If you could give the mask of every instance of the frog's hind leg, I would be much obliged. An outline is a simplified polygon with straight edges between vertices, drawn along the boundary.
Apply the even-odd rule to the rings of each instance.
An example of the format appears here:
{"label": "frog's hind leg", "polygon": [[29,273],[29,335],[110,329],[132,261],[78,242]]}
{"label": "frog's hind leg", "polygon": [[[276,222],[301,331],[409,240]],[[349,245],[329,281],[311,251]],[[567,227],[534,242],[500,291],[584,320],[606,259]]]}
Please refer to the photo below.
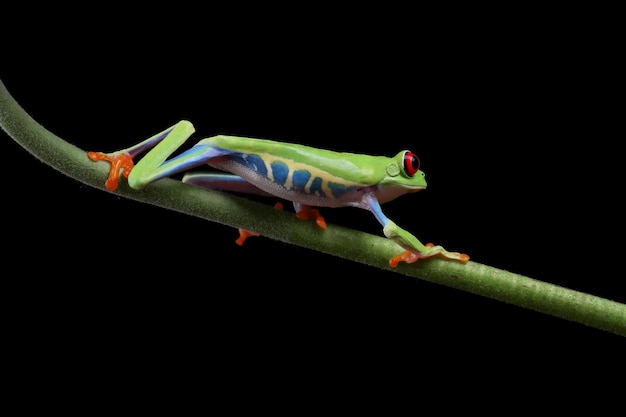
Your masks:
{"label": "frog's hind leg", "polygon": [[149,152],[138,162],[128,178],[129,184],[132,188],[140,189],[155,181],[190,169],[207,163],[212,159],[221,156],[228,155],[230,151],[213,146],[205,140],[199,142],[189,149],[173,157],[168,159],[195,130],[189,121],[181,121]]}
{"label": "frog's hind leg", "polygon": [[[272,195],[260,189],[238,175],[224,173],[194,172],[190,172],[183,175],[182,182],[184,183],[208,189],[215,190],[239,193],[252,194],[264,196],[270,196]],[[241,247],[248,237],[260,236],[260,234],[246,229],[238,228],[239,236],[235,242]],[[278,209],[282,209],[282,204],[278,203],[274,206]]]}
{"label": "frog's hind leg", "polygon": [[[161,142],[173,133],[177,133],[173,137],[181,137],[180,130],[188,130],[187,137],[194,131],[193,127],[190,122],[182,121],[168,128],[135,145],[128,148],[109,153],[91,151],[87,152],[88,157],[94,162],[101,161],[106,161],[110,163],[110,170],[109,175],[105,183],[105,187],[111,191],[117,189],[120,175],[128,178],[130,173],[135,166],[133,159],[142,153],[152,148]],[[179,144],[186,139],[179,140]]]}
{"label": "frog's hind leg", "polygon": [[[105,184],[107,189],[113,190],[117,188],[120,174],[129,179],[128,183],[131,188],[140,189],[152,182],[207,162],[216,157],[228,154],[228,151],[211,146],[209,143],[201,141],[190,149],[168,160],[171,155],[192,135],[195,130],[192,124],[186,120],[182,120],[173,126],[129,148],[110,153],[94,152],[88,152],[88,157],[94,161],[104,160],[110,162],[111,166],[109,176]],[[132,161],[135,157],[148,150],[149,150],[136,164]]]}
{"label": "frog's hind leg", "polygon": [[184,175],[181,182],[209,189],[231,192],[250,194],[254,194],[264,196],[270,196],[272,195],[260,189],[238,175],[221,173],[197,172],[189,172]]}

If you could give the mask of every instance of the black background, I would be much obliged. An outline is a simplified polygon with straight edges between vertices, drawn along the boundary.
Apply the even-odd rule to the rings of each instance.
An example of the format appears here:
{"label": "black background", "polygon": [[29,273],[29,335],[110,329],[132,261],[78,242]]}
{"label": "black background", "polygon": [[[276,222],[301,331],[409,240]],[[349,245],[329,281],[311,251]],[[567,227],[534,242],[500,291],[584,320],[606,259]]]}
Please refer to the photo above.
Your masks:
{"label": "black background", "polygon": [[[16,100],[45,128],[85,150],[111,151],[131,145],[184,118],[193,122],[197,130],[190,142],[219,133],[287,141],[359,153],[391,155],[407,147],[419,155],[430,186],[426,191],[396,200],[383,207],[388,216],[422,240],[470,254],[474,261],[625,303],[622,242],[623,216],[620,134],[609,129],[617,114],[605,103],[612,95],[613,59],[583,26],[546,23],[540,18],[469,23],[460,15],[440,13],[412,21],[328,15],[306,23],[298,18],[285,26],[239,25],[235,16],[209,18],[210,28],[195,22],[177,22],[178,12],[150,28],[131,34],[132,21],[106,25],[117,37],[92,35],[92,20],[86,19],[67,38],[42,34],[3,56],[0,77]],[[263,238],[249,240],[244,247],[235,246],[236,230],[129,200],[83,185],[39,162],[2,133],[5,294],[19,303],[14,316],[27,318],[30,328],[56,341],[78,333],[85,349],[106,344],[113,352],[123,345],[135,353],[170,345],[177,357],[213,350],[212,358],[236,355],[241,361],[315,363],[336,359],[358,368],[372,362],[414,372],[433,356],[462,366],[472,354],[479,369],[497,371],[499,354],[526,363],[540,357],[565,366],[575,357],[591,369],[606,367],[607,352],[625,343],[623,337],[507,304]],[[379,225],[370,213],[347,208],[323,210],[326,220],[382,235]]]}

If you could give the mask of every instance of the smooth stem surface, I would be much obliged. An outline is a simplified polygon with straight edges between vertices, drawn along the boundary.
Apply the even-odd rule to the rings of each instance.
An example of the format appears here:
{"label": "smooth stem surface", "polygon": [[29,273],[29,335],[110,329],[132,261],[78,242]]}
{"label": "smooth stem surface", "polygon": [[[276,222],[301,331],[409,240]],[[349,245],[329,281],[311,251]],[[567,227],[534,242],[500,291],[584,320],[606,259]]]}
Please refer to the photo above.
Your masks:
{"label": "smooth stem surface", "polygon": [[[323,232],[311,222],[303,222],[286,212],[274,209],[270,206],[235,196],[191,186],[165,178],[140,191],[130,189],[123,181],[114,193],[129,198],[234,227],[254,230],[264,236],[398,273],[459,289],[617,334],[626,336],[626,305],[603,298],[565,288],[471,261],[465,264],[437,259],[424,260],[412,265],[401,263],[396,269],[389,266],[388,259],[398,253],[398,246],[386,238],[331,224]],[[47,130],[29,116],[13,98],[0,79],[0,126],[17,142],[37,158],[63,173],[81,182],[108,192],[104,187],[109,168],[107,163],[95,163],[88,159],[86,151],[71,145]]]}

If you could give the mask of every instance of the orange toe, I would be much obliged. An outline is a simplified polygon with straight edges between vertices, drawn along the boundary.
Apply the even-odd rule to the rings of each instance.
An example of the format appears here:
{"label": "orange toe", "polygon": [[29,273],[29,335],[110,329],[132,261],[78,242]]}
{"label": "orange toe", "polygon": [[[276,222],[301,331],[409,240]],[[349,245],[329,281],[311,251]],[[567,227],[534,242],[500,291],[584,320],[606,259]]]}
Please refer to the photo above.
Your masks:
{"label": "orange toe", "polygon": [[255,236],[260,236],[260,234],[258,233],[243,229],[239,228],[238,230],[239,232],[239,236],[236,240],[235,242],[240,246],[242,246],[245,242],[248,237]]}
{"label": "orange toe", "polygon": [[302,220],[315,219],[316,223],[320,228],[324,229],[328,228],[324,218],[320,213],[318,209],[312,208],[307,206],[303,206],[299,212],[297,212],[297,217]]}
{"label": "orange toe", "polygon": [[393,257],[389,260],[389,264],[390,266],[395,268],[400,262],[404,262],[408,264],[410,264],[416,262],[420,257],[420,256],[416,254],[409,251],[405,251]]}

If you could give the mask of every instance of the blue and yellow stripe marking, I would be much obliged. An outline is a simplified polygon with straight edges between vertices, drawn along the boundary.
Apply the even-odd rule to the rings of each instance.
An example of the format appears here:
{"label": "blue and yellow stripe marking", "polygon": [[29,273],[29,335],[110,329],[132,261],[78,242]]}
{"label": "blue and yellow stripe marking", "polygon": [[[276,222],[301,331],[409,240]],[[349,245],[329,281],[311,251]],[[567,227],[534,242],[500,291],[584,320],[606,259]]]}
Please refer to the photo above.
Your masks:
{"label": "blue and yellow stripe marking", "polygon": [[346,181],[343,179],[332,175],[318,168],[299,162],[289,160],[269,154],[254,154],[236,153],[229,155],[235,160],[254,172],[271,181],[286,188],[286,189],[322,197],[339,198],[345,193],[363,185]]}

